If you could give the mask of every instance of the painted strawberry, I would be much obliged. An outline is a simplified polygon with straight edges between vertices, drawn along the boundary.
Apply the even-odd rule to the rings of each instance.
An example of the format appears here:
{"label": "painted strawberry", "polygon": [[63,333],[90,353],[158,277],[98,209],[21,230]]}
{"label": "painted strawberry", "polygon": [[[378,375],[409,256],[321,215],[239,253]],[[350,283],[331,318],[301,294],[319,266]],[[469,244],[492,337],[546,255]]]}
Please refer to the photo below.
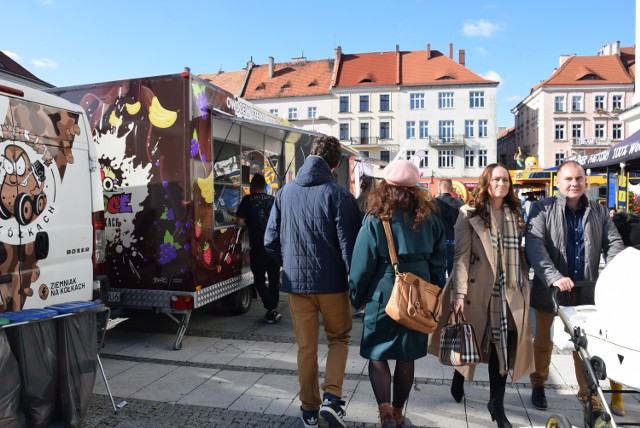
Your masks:
{"label": "painted strawberry", "polygon": [[206,265],[211,265],[212,259],[212,250],[208,242],[204,244],[203,249],[203,258],[205,262]]}
{"label": "painted strawberry", "polygon": [[230,264],[232,260],[230,252],[229,254],[228,252],[225,258],[225,262],[228,264]]}
{"label": "painted strawberry", "polygon": [[195,237],[198,238],[201,236],[202,230],[202,224],[200,220],[197,220],[195,224],[195,230],[194,228]]}
{"label": "painted strawberry", "polygon": [[219,261],[222,261],[224,254],[222,251],[219,253]]}
{"label": "painted strawberry", "polygon": [[219,274],[221,271],[221,265],[218,265],[216,269],[216,270]]}

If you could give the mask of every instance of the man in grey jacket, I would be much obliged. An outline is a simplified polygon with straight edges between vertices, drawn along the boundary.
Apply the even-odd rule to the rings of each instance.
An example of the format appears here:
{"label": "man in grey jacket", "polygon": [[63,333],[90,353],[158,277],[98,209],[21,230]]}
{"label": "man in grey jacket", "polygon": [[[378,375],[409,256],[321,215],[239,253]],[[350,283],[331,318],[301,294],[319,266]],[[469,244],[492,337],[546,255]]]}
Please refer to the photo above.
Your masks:
{"label": "man in grey jacket", "polygon": [[[346,189],[336,183],[332,171],[338,167],[342,156],[340,143],[335,137],[324,136],[314,139],[310,155],[305,161],[294,180],[284,186],[277,194],[267,225],[264,241],[266,252],[283,267],[281,290],[289,294],[289,304],[298,350],[298,372],[303,426],[307,428],[318,426],[318,413],[333,427],[345,427],[342,394],[342,389],[352,327],[352,313],[349,298],[348,271],[360,223],[360,215],[354,196]],[[320,313],[328,343],[328,349],[322,400],[319,394],[317,352]]]}
{"label": "man in grey jacket", "polygon": [[[532,403],[539,409],[546,409],[548,405],[544,390],[548,377],[553,347],[550,331],[554,317],[552,299],[552,287],[559,288],[559,304],[566,306],[594,304],[594,287],[573,288],[576,281],[597,282],[601,253],[607,263],[624,249],[623,243],[609,215],[607,208],[585,197],[586,179],[584,171],[580,164],[574,161],[567,161],[558,168],[557,175],[558,195],[532,204],[525,242],[527,256],[535,274],[531,294],[531,306],[535,309],[536,329],[534,344],[535,372],[530,375],[532,387]],[[582,362],[577,352],[573,352],[576,376],[579,386],[578,397],[586,405],[587,386],[582,368]],[[601,402],[595,396],[592,400],[594,414],[601,411]]]}

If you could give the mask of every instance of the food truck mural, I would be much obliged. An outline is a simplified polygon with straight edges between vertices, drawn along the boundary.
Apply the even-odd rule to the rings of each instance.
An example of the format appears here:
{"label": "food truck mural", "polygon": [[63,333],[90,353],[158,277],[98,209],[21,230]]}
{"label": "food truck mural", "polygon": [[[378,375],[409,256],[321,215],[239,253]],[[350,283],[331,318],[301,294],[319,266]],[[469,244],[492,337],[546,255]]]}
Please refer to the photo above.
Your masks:
{"label": "food truck mural", "polygon": [[98,149],[105,203],[109,289],[108,299],[111,306],[146,308],[165,313],[182,315],[174,347],[179,348],[192,310],[218,299],[226,299],[225,306],[239,313],[247,312],[251,303],[252,274],[243,259],[248,246],[242,229],[235,226],[235,211],[254,173],[263,173],[268,179],[270,193],[274,193],[288,177],[293,177],[309,152],[312,139],[318,134],[288,127],[282,121],[200,78],[185,73],[52,89],[55,93],[82,106],[86,111]]}

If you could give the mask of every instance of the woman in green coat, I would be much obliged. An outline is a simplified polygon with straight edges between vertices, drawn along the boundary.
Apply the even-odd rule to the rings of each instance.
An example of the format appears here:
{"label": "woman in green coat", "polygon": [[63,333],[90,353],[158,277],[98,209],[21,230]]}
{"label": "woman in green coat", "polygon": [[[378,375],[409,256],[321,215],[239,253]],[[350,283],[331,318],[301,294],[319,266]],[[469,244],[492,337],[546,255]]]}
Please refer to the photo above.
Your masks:
{"label": "woman in green coat", "polygon": [[[414,360],[426,356],[428,335],[405,328],[390,318],[385,311],[394,283],[394,270],[390,260],[389,251],[381,217],[390,216],[390,222],[399,262],[399,271],[409,271],[434,284],[444,285],[446,262],[446,249],[443,223],[435,213],[435,205],[429,201],[427,192],[418,186],[419,170],[412,162],[405,160],[396,160],[387,165],[383,175],[384,179],[368,198],[369,215],[365,219],[356,240],[350,271],[351,300],[354,307],[365,305],[363,320],[364,325],[359,354],[369,360],[368,368],[370,380],[379,408],[382,426],[387,428],[404,426],[403,410],[414,380]],[[394,397],[391,397],[392,378],[388,360],[396,360],[393,382]]]}

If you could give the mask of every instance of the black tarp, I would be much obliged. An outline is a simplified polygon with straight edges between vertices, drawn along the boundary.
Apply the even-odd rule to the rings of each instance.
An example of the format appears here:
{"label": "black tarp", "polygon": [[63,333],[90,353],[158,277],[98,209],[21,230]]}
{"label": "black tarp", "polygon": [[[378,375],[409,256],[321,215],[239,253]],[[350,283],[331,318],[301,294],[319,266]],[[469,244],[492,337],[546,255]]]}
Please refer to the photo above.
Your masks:
{"label": "black tarp", "polygon": [[584,168],[593,170],[610,168],[615,169],[619,168],[620,163],[625,163],[625,170],[640,169],[640,131],[637,131],[626,139],[617,144],[597,153],[586,156],[581,156],[576,159]]}
{"label": "black tarp", "polygon": [[0,427],[23,427],[25,424],[23,414],[19,407],[20,399],[21,382],[18,364],[10,348],[9,342],[4,330],[0,329]]}

